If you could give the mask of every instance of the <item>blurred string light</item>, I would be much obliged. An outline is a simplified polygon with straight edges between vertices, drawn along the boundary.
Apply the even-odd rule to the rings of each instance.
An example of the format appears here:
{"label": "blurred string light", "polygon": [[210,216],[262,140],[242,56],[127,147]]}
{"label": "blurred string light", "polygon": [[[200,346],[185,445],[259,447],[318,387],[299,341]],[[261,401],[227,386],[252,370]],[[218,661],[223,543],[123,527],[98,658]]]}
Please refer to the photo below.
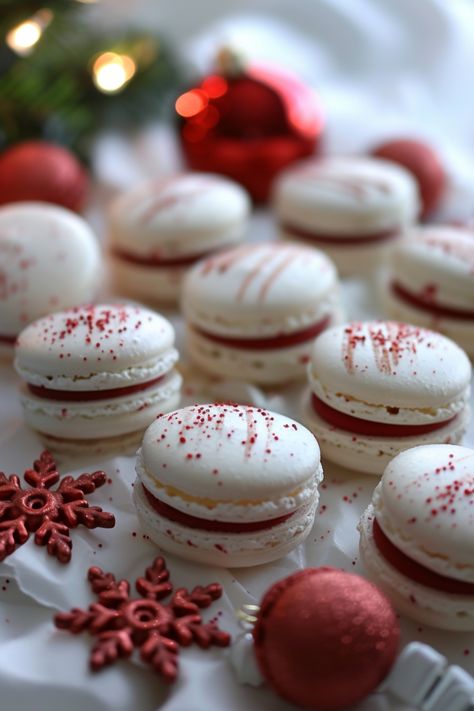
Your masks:
{"label": "blurred string light", "polygon": [[120,54],[113,52],[106,52],[97,56],[94,60],[92,66],[92,76],[95,86],[102,92],[107,94],[116,93],[123,89],[136,73],[137,69],[137,65],[133,58],[126,54]]}
{"label": "blurred string light", "polygon": [[53,14],[51,10],[47,9],[40,10],[31,17],[12,28],[6,35],[6,42],[10,49],[20,56],[28,56],[33,50],[35,46],[41,38],[44,31],[53,19]]}
{"label": "blurred string light", "polygon": [[214,99],[222,96],[228,91],[228,84],[224,77],[217,75],[211,75],[203,80],[199,88],[190,90],[179,96],[175,103],[175,108],[178,114],[185,118],[190,118],[199,114],[208,107],[209,99]]}
{"label": "blurred string light", "polygon": [[210,102],[215,99],[223,97],[229,89],[227,80],[222,75],[214,74],[204,78],[199,87],[187,91],[179,96],[175,103],[175,109],[178,115],[187,120],[186,125],[182,128],[184,138],[191,143],[196,143],[202,140],[208,131],[217,125],[220,119],[220,113],[217,107]]}

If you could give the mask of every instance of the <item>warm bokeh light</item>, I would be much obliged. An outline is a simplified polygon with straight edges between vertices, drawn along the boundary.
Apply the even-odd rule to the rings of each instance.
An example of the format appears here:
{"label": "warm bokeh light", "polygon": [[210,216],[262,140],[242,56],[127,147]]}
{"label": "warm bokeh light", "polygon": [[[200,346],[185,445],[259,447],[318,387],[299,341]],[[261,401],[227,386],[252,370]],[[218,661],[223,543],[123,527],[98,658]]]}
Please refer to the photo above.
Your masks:
{"label": "warm bokeh light", "polygon": [[222,96],[226,93],[228,88],[228,84],[225,78],[219,75],[212,75],[205,78],[202,83],[201,86],[202,89],[209,98],[218,98]]}
{"label": "warm bokeh light", "polygon": [[194,116],[203,110],[208,105],[208,97],[204,92],[198,89],[194,89],[187,92],[178,97],[175,104],[176,111],[181,116],[187,118]]}
{"label": "warm bokeh light", "polygon": [[39,11],[34,15],[11,29],[6,36],[6,43],[14,52],[20,56],[27,56],[32,52],[34,47],[40,39],[44,31],[53,18],[53,14],[50,10],[45,8]]}
{"label": "warm bokeh light", "polygon": [[101,91],[105,93],[114,93],[120,91],[130,80],[136,72],[136,64],[130,56],[117,54],[112,52],[107,52],[96,57],[92,67],[92,75],[95,86]]}
{"label": "warm bokeh light", "polygon": [[29,54],[34,46],[40,38],[42,33],[42,29],[38,22],[32,20],[28,20],[14,28],[6,35],[6,42],[11,49],[21,56]]}

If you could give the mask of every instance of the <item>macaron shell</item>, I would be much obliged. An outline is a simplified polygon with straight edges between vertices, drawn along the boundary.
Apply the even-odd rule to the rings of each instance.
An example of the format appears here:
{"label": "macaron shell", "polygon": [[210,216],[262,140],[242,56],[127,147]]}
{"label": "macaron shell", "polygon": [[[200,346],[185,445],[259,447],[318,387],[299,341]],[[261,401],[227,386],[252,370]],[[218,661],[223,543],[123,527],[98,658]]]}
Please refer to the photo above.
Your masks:
{"label": "macaron shell", "polygon": [[[275,385],[305,378],[307,367],[311,352],[312,339],[295,346],[265,350],[252,350],[223,345],[209,339],[204,335],[192,328],[188,328],[186,332],[187,350],[193,361],[204,371],[213,376],[219,375],[224,378],[235,378],[237,373],[239,379],[262,385]],[[342,320],[335,311],[331,322],[336,323]]]}
{"label": "macaron shell", "polygon": [[271,562],[284,556],[305,540],[312,528],[319,499],[317,492],[315,498],[299,509],[290,519],[268,529],[250,533],[232,533],[210,532],[184,526],[159,516],[149,504],[138,479],[134,484],[133,497],[142,529],[156,544],[166,550],[190,561],[223,567],[247,567]]}
{"label": "macaron shell", "polygon": [[464,447],[438,444],[410,449],[401,453],[390,462],[379,485],[374,493],[373,503],[376,517],[384,533],[397,548],[427,568],[445,576],[474,583],[474,450]]}
{"label": "macaron shell", "polygon": [[223,378],[235,378],[259,385],[281,385],[295,380],[304,378],[306,362],[309,348],[307,344],[290,348],[268,352],[241,350],[217,344],[207,339],[193,330],[189,330],[187,336],[187,348],[192,359],[199,367],[203,371],[211,376],[219,376]]}
{"label": "macaron shell", "polygon": [[112,284],[115,293],[144,301],[148,303],[176,303],[180,298],[183,279],[190,266],[185,266],[161,268],[157,266],[148,266],[138,264],[118,258],[111,254],[108,259],[111,268]]}
{"label": "macaron shell", "polygon": [[313,435],[305,427],[289,418],[257,408],[222,404],[224,405],[199,405],[181,409],[160,418],[149,427],[144,436],[141,456],[148,483],[172,487],[190,496],[228,502],[263,501],[289,495],[311,482],[319,468],[320,460],[319,447]]}
{"label": "macaron shell", "polygon": [[304,421],[308,428],[313,432],[319,443],[324,461],[328,460],[354,471],[381,476],[385,468],[393,458],[405,449],[422,445],[442,443],[450,443],[455,444],[461,442],[469,424],[470,416],[470,406],[465,406],[455,419],[439,429],[429,433],[410,437],[392,437],[388,438],[357,435],[331,426],[314,412],[309,397],[304,409]]}
{"label": "macaron shell", "polygon": [[474,236],[471,231],[442,226],[431,226],[409,231],[405,240],[400,241],[394,251],[390,267],[391,277],[409,292],[432,300],[434,304],[467,310],[474,311]]}
{"label": "macaron shell", "polygon": [[472,596],[458,595],[448,593],[433,589],[411,580],[399,572],[384,559],[375,544],[372,530],[375,511],[371,504],[363,515],[358,527],[360,534],[360,555],[366,571],[370,579],[374,581],[380,589],[388,595],[399,612],[424,624],[441,629],[464,632],[474,631],[474,601]]}
{"label": "macaron shell", "polygon": [[[402,230],[392,238],[377,243],[365,244],[354,243],[342,245],[326,243],[322,245],[314,241],[313,248],[322,247],[326,256],[330,258],[337,268],[340,277],[359,275],[371,275],[374,269],[389,259],[395,244],[402,236]],[[279,230],[279,235],[283,240],[297,242],[311,246],[311,239],[304,239],[285,229],[282,225]]]}
{"label": "macaron shell", "polygon": [[289,169],[283,173],[276,183],[274,201],[277,214],[281,222],[317,232],[337,235],[366,234],[399,227],[414,222],[419,211],[419,201],[417,183],[408,171],[387,161],[376,159],[354,157],[336,158],[309,160]]}
{"label": "macaron shell", "polygon": [[199,173],[187,173],[146,184],[119,197],[111,208],[110,217],[111,228],[110,241],[114,245],[145,256],[158,253],[168,257],[184,254],[199,254],[205,244],[210,245],[240,239],[244,222],[250,211],[250,200],[244,189],[235,182],[213,174]]}
{"label": "macaron shell", "polygon": [[[142,380],[146,380],[150,372],[163,357],[170,367],[177,358],[176,352],[172,348],[174,341],[174,331],[170,323],[159,314],[139,306],[116,304],[97,305],[80,307],[50,315],[30,325],[19,336],[16,351],[16,366],[20,373],[31,373],[37,376],[46,376],[51,380],[58,378],[71,378],[75,381],[102,373],[121,373],[120,385],[132,384],[129,372],[135,367],[144,368]],[[77,389],[90,389],[90,384],[84,382]],[[106,389],[108,378],[104,378],[102,388]],[[76,389],[74,384],[70,389]]]}
{"label": "macaron shell", "polygon": [[[333,407],[351,413],[352,399],[360,400],[381,410],[381,406],[420,410],[424,408],[444,408],[453,405],[457,411],[462,410],[469,394],[471,367],[468,357],[454,342],[432,331],[410,325],[387,321],[354,322],[327,330],[318,337],[314,344],[310,369],[310,379],[320,384],[318,394]],[[396,423],[397,413],[393,413],[391,422]],[[378,415],[364,419],[380,420]]]}
{"label": "macaron shell", "polygon": [[418,308],[397,297],[391,287],[392,278],[390,274],[381,275],[379,287],[380,299],[384,313],[392,319],[414,324],[437,331],[457,343],[472,359],[474,355],[474,319],[457,319],[431,314],[428,310]]}
{"label": "macaron shell", "polygon": [[2,285],[2,308],[0,314],[0,335],[15,335],[30,322],[54,310],[66,308],[91,299],[100,285],[100,252],[97,240],[88,225],[83,219],[66,209],[48,204],[24,202],[0,207],[0,281]]}
{"label": "macaron shell", "polygon": [[264,336],[297,331],[316,322],[320,317],[328,301],[334,304],[337,281],[337,274],[331,261],[321,251],[289,243],[269,243],[257,245],[249,245],[226,251],[201,261],[190,271],[185,280],[183,290],[183,310],[188,322],[212,333],[229,335]]}
{"label": "macaron shell", "polygon": [[176,371],[172,371],[153,387],[133,394],[106,400],[81,402],[63,401],[53,401],[32,396],[24,387],[21,397],[25,422],[38,432],[61,438],[96,440],[144,430],[156,417],[176,407],[179,403],[182,378]]}

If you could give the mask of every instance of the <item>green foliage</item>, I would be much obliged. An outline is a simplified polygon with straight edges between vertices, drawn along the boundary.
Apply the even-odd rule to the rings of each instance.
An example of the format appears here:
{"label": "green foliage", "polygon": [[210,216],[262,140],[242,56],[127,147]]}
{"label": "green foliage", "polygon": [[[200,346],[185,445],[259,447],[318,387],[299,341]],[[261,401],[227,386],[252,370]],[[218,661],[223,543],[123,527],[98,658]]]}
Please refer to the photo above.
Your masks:
{"label": "green foliage", "polygon": [[[91,138],[101,129],[110,127],[133,128],[159,115],[170,106],[170,98],[182,83],[181,67],[165,42],[155,36],[137,33],[128,33],[121,37],[104,35],[88,23],[85,11],[86,6],[74,0],[25,0],[0,0],[0,149],[19,141],[32,138],[51,140],[67,146],[83,157],[87,156]],[[117,94],[104,94],[93,84],[91,71],[93,60],[98,54],[109,51],[130,55],[137,64],[137,73]],[[8,31],[46,6],[53,14],[53,18],[31,53],[25,57],[19,57],[6,45],[5,38]]]}

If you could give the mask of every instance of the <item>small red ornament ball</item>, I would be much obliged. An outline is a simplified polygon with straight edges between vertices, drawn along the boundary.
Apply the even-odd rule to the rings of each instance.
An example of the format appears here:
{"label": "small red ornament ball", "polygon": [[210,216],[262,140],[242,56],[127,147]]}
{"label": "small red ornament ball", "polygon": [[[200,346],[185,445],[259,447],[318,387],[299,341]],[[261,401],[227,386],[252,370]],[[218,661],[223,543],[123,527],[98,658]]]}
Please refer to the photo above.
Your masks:
{"label": "small red ornament ball", "polygon": [[395,139],[380,145],[372,151],[373,155],[396,163],[404,167],[412,173],[418,183],[422,202],[421,218],[424,218],[437,208],[443,196],[446,184],[446,175],[439,157],[435,151],[428,145],[417,140],[409,139]]}
{"label": "small red ornament ball", "polygon": [[87,173],[78,160],[69,150],[56,144],[40,141],[28,141],[17,144],[6,150],[0,156],[0,204],[22,201],[43,201],[57,204],[75,211],[80,211],[85,199],[88,185]]}
{"label": "small red ornament ball", "polygon": [[273,67],[247,65],[228,73],[224,71],[206,77],[195,87],[182,94],[176,101],[176,111],[181,118],[180,135],[183,152],[190,167],[197,170],[224,174],[242,184],[257,202],[265,202],[268,198],[272,182],[277,174],[292,162],[314,153],[318,147],[323,125],[322,110],[313,90],[291,75]]}
{"label": "small red ornament ball", "polygon": [[336,711],[351,707],[375,690],[389,672],[397,655],[399,643],[399,626],[396,615],[390,603],[374,585],[359,576],[328,567],[301,570],[274,584],[263,598],[253,633],[256,656],[261,672],[272,687],[281,697],[301,707],[315,711]]}

